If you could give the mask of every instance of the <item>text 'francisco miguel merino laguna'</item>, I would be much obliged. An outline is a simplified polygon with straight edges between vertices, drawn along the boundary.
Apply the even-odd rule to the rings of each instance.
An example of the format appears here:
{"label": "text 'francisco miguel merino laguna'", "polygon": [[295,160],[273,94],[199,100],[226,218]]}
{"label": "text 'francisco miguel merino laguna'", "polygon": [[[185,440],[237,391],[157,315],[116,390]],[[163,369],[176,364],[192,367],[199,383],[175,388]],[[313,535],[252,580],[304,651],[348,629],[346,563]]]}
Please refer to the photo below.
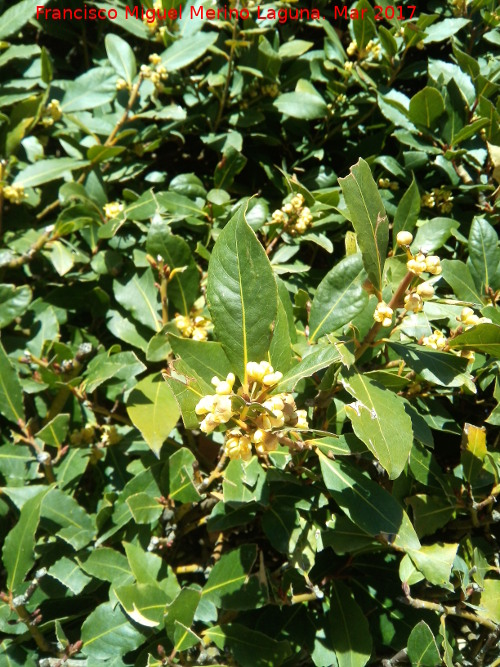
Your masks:
{"label": "text 'francisco miguel merino laguna'", "polygon": [[[118,10],[113,8],[108,9],[85,6],[74,9],[67,8],[61,9],[41,6],[37,6],[36,19],[53,20],[116,20],[118,16]],[[319,9],[303,9],[289,8],[276,10],[257,6],[257,16],[253,15],[253,19],[277,19],[281,23],[291,20],[309,20],[320,19],[321,15]],[[125,7],[125,19],[131,18],[152,24],[158,21],[174,20],[183,18],[183,10],[182,5],[177,9],[152,9],[141,7]],[[216,9],[191,6],[188,18],[213,20],[218,19],[239,19],[246,20],[252,18],[249,10],[245,8],[237,9],[225,6]],[[347,19],[351,17],[344,6],[345,14],[339,10],[339,16]]]}

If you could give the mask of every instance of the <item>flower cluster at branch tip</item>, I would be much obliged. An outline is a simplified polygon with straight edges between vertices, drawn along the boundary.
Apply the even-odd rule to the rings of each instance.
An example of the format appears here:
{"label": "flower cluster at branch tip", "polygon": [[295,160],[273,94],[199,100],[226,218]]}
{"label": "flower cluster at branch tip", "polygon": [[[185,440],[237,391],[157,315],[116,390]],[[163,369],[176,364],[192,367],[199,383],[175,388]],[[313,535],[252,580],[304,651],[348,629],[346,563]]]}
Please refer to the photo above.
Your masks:
{"label": "flower cluster at branch tip", "polygon": [[[203,396],[196,406],[195,411],[198,416],[203,418],[199,428],[206,433],[210,433],[221,424],[232,422],[225,434],[224,452],[230,458],[248,460],[252,455],[253,449],[259,455],[263,456],[276,449],[284,436],[284,430],[293,431],[294,435],[298,436],[296,429],[308,429],[307,411],[297,409],[293,396],[289,393],[269,394],[283,378],[282,373],[275,371],[267,361],[246,363],[247,382],[235,392],[233,388],[235,383],[235,376],[230,372],[224,381],[216,377],[212,379],[216,394]],[[290,445],[291,440],[284,443]]]}
{"label": "flower cluster at branch tip", "polygon": [[106,218],[111,219],[115,218],[123,211],[124,207],[120,202],[110,202],[104,205],[103,209],[105,214]]}
{"label": "flower cluster at branch tip", "polygon": [[[377,60],[381,57],[381,47],[379,43],[372,40],[370,40],[363,49],[359,50],[358,58],[361,59],[371,56],[372,59]],[[356,40],[351,41],[346,50],[347,55],[351,57],[355,55],[358,51],[358,45]]]}
{"label": "flower cluster at branch tip", "polygon": [[446,347],[447,343],[447,339],[445,335],[439,330],[435,330],[430,336],[427,336],[422,339],[422,345],[430,348],[436,350],[442,350]]}
{"label": "flower cluster at branch tip", "polygon": [[398,183],[394,181],[390,181],[390,179],[388,178],[380,178],[378,181],[378,186],[383,189],[389,189],[393,191],[395,191],[399,190],[399,185]]}
{"label": "flower cluster at branch tip", "polygon": [[433,188],[431,192],[424,193],[421,198],[421,205],[428,208],[432,208],[437,207],[441,213],[448,213],[452,211],[453,207],[453,197],[452,192],[442,187],[440,188]]}
{"label": "flower cluster at branch tip", "polygon": [[155,11],[155,15],[153,19],[148,18],[146,13],[143,19],[143,22],[148,28],[152,35],[156,33],[156,40],[161,42],[166,30],[166,26],[160,26],[159,24],[157,10],[163,11],[163,7],[162,0],[154,0],[152,9]]}
{"label": "flower cluster at branch tip", "polygon": [[457,317],[457,321],[464,325],[466,329],[468,329],[479,324],[490,323],[493,321],[489,318],[477,316],[474,312],[470,307],[465,307],[461,312],[460,317]]}
{"label": "flower cluster at branch tip", "polygon": [[16,204],[21,204],[26,197],[26,195],[23,186],[13,185],[8,185],[3,187],[3,197],[11,203]]}
{"label": "flower cluster at branch tip", "polygon": [[144,78],[151,80],[157,90],[161,92],[163,89],[163,81],[167,80],[168,76],[166,68],[162,63],[162,57],[155,53],[149,56],[150,65],[142,65],[140,70]]}
{"label": "flower cluster at branch tip", "polygon": [[302,194],[298,193],[287,203],[283,205],[281,209],[275,210],[272,215],[272,223],[282,225],[284,229],[292,235],[301,234],[305,233],[312,223],[313,217],[308,207],[304,206],[304,198]]}
{"label": "flower cluster at branch tip", "polygon": [[53,98],[44,110],[41,120],[42,125],[48,127],[52,125],[57,121],[61,119],[63,114],[59,101]]}
{"label": "flower cluster at branch tip", "polygon": [[373,314],[373,318],[376,322],[381,323],[383,327],[389,327],[392,323],[393,309],[388,306],[384,301],[379,301]]}
{"label": "flower cluster at branch tip", "polygon": [[211,326],[211,322],[207,319],[199,314],[199,310],[189,315],[183,315],[177,314],[175,317],[175,324],[184,338],[191,338],[198,341],[205,341],[208,336],[208,331]]}
{"label": "flower cluster at branch tip", "polygon": [[407,269],[417,275],[426,272],[436,276],[442,274],[442,269],[439,256],[431,255],[426,256],[423,252],[418,252],[417,254],[407,261]]}

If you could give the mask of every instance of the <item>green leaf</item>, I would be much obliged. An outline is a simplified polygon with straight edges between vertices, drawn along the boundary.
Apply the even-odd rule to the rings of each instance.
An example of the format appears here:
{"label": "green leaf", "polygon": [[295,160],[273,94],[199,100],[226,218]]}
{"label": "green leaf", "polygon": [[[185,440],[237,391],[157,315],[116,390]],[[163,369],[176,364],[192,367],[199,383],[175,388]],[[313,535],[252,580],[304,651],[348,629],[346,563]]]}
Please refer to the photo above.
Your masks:
{"label": "green leaf", "polygon": [[3,562],[7,572],[6,586],[9,591],[15,593],[19,586],[24,580],[26,575],[32,567],[35,561],[35,535],[39,522],[42,502],[52,487],[46,487],[25,502],[21,510],[19,518],[16,524],[5,537],[2,554]]}
{"label": "green leaf", "polygon": [[194,483],[194,466],[196,458],[191,451],[183,447],[172,455],[169,459],[169,466],[168,470],[169,478],[169,499],[184,503],[195,502],[201,499]]}
{"label": "green leaf", "polygon": [[64,444],[68,431],[70,418],[69,414],[59,414],[36,433],[36,437],[43,441],[46,444],[54,446],[58,448]]}
{"label": "green leaf", "polygon": [[236,623],[210,627],[205,631],[204,636],[208,638],[221,650],[230,650],[237,664],[243,667],[279,667],[291,654],[291,649],[288,641],[277,641],[262,633]]}
{"label": "green leaf", "polygon": [[359,19],[354,19],[352,22],[353,30],[356,42],[359,50],[363,50],[371,39],[376,35],[376,30],[374,18],[374,10],[368,0],[360,0],[356,3],[355,8],[359,13]]}
{"label": "green leaf", "polygon": [[485,118],[480,118],[475,121],[464,127],[455,134],[452,138],[450,145],[454,147],[477,134],[478,134],[481,129],[486,126],[490,123],[489,119]]}
{"label": "green leaf", "polygon": [[468,245],[469,249],[469,257],[473,272],[473,277],[477,276],[478,280],[476,281],[481,294],[488,294],[488,288],[497,289],[499,283],[500,249],[498,246],[498,236],[494,228],[485,219],[476,217],[473,221],[471,226]]}
{"label": "green leaf", "polygon": [[417,551],[410,550],[408,553],[417,568],[431,584],[444,587],[453,590],[453,586],[449,581],[451,574],[451,570],[458,548],[458,544],[451,544],[435,543],[435,544],[423,546]]}
{"label": "green leaf", "polygon": [[222,344],[231,363],[242,381],[246,384],[246,364],[250,361],[259,362],[267,358],[271,337],[272,327],[276,319],[278,302],[277,289],[270,263],[255,235],[246,222],[243,208],[240,208],[220,234],[212,252],[208,271],[207,294],[208,307],[211,313],[217,338]]}
{"label": "green leaf", "polygon": [[413,442],[413,434],[411,418],[407,413],[403,401],[389,390],[374,382],[365,376],[354,372],[349,373],[343,372],[342,383],[347,392],[356,399],[355,403],[346,406],[346,412],[352,423],[354,433],[358,436],[386,470],[390,478],[394,479],[398,477],[407,463]]}
{"label": "green leaf", "polygon": [[65,175],[76,169],[80,169],[90,164],[86,161],[67,157],[60,157],[62,158],[40,160],[35,163],[24,168],[16,177],[13,184],[24,188],[29,188],[39,186],[57,179],[61,179]]}
{"label": "green leaf", "polygon": [[262,528],[271,545],[277,550],[287,554],[293,550],[293,536],[294,532],[299,526],[299,518],[297,509],[293,505],[282,502],[273,502],[271,506],[266,510],[262,516]]}
{"label": "green leaf", "polygon": [[205,53],[207,49],[214,44],[218,36],[218,32],[201,32],[197,34],[182,38],[175,42],[162,53],[162,65],[166,68],[167,72],[172,72],[188,65]]}
{"label": "green leaf", "polygon": [[413,515],[414,525],[419,538],[429,535],[433,535],[438,529],[446,525],[453,515],[455,511],[454,505],[448,500],[440,496],[432,496],[425,494],[417,494],[417,495],[406,498],[406,502],[411,506]]}
{"label": "green leaf", "polygon": [[105,38],[105,45],[108,58],[119,76],[123,78],[131,88],[132,82],[136,74],[137,70],[136,60],[132,49],[128,43],[123,39],[114,34],[107,34]]}
{"label": "green leaf", "polygon": [[133,352],[119,352],[109,356],[106,354],[101,354],[94,358],[89,364],[86,371],[83,386],[86,392],[91,393],[108,380],[112,378],[125,379],[132,379],[146,368]]}
{"label": "green leaf", "polygon": [[500,580],[488,578],[484,580],[483,589],[479,602],[479,613],[481,617],[489,619],[496,624],[500,624]]}
{"label": "green leaf", "polygon": [[175,600],[167,606],[165,621],[165,627],[167,635],[178,651],[185,650],[198,643],[199,639],[194,636],[189,630],[192,624],[196,610],[200,602],[201,596],[200,591],[190,587],[185,587],[179,593]]}
{"label": "green leaf", "polygon": [[342,260],[332,269],[326,275],[318,286],[311,308],[309,324],[310,334],[308,342],[312,343],[314,339],[338,329],[348,323],[365,308],[368,301],[368,294],[363,288],[364,274],[362,257],[359,253],[347,257]]}
{"label": "green leaf", "polygon": [[60,582],[74,594],[77,595],[92,581],[75,562],[66,557],[63,557],[50,567],[47,574]]}
{"label": "green leaf", "polygon": [[476,326],[450,340],[449,345],[451,349],[462,350],[466,349],[484,353],[496,358],[500,358],[500,326],[490,323],[484,323]]}
{"label": "green leaf", "polygon": [[401,231],[408,231],[412,232],[417,222],[421,206],[421,200],[419,191],[414,175],[412,182],[404,194],[399,203],[394,216],[393,227],[393,245],[396,246],[396,236]]}
{"label": "green leaf", "polygon": [[177,423],[180,413],[176,400],[168,384],[157,373],[148,376],[139,382],[129,396],[127,404],[127,411],[132,422],[139,429],[145,440],[154,453],[158,455],[163,443]]}
{"label": "green leaf", "polygon": [[416,124],[424,127],[430,129],[434,127],[438,119],[445,110],[444,100],[440,92],[435,88],[426,86],[411,98],[409,106],[409,116],[411,121]]}
{"label": "green leaf", "polygon": [[256,502],[263,504],[268,503],[268,487],[266,483],[266,475],[257,458],[253,457],[250,461],[245,462],[240,459],[235,459],[230,461],[225,471],[223,486],[223,494],[224,502],[233,506],[239,506]]}
{"label": "green leaf", "polygon": [[437,644],[433,634],[429,626],[424,621],[420,621],[413,629],[408,639],[408,656],[410,659],[413,667],[435,667],[441,663],[441,658]]}
{"label": "green leaf", "polygon": [[31,0],[22,0],[22,1],[10,7],[3,12],[0,18],[0,39],[4,39],[17,32],[36,14],[36,10],[37,6],[44,7],[48,4],[49,0],[40,0],[35,6]]}
{"label": "green leaf", "polygon": [[56,533],[58,537],[71,545],[75,550],[79,550],[91,542],[95,536],[96,532],[95,522],[79,504],[75,499],[58,489],[53,489],[50,494],[45,497],[43,501],[41,515],[44,518],[60,526]]}
{"label": "green leaf", "polygon": [[314,346],[311,352],[289,371],[284,375],[282,379],[276,387],[274,392],[292,392],[301,379],[312,376],[315,373],[335,363],[339,363],[341,359],[339,351],[332,344],[327,346]]}
{"label": "green leaf", "polygon": [[310,120],[325,117],[328,111],[326,103],[323,98],[307,80],[300,79],[297,84],[294,92],[281,94],[273,103],[282,114],[295,118],[306,120]]}
{"label": "green leaf", "polygon": [[269,353],[270,361],[273,367],[283,373],[289,370],[292,363],[292,344],[287,313],[281,299],[278,290],[278,306],[277,315],[272,335]]}
{"label": "green leaf", "polygon": [[123,585],[113,589],[115,594],[124,610],[131,619],[140,625],[148,627],[157,627],[162,621],[168,598],[165,592],[158,585],[152,584],[136,583],[134,584]]}
{"label": "green leaf", "polygon": [[143,633],[136,629],[118,607],[109,601],[100,605],[87,617],[82,626],[81,633],[81,639],[83,643],[82,652],[88,657],[95,660],[106,660],[118,656],[122,656],[140,646],[145,638]]}
{"label": "green leaf", "polygon": [[486,442],[486,431],[484,427],[475,426],[466,422],[463,429],[462,442],[461,460],[464,478],[468,483],[473,485],[483,470],[483,462],[488,452]]}
{"label": "green leaf", "polygon": [[115,587],[132,581],[134,577],[126,558],[123,554],[114,549],[106,547],[101,547],[91,551],[89,557],[84,561],[79,561],[83,570],[96,579],[107,581],[113,584]]}
{"label": "green leaf", "polygon": [[215,564],[203,589],[202,596],[217,606],[217,607],[224,606],[226,600],[232,597],[237,597],[241,592],[250,574],[257,556],[257,549],[255,545],[250,544],[246,544],[226,554],[222,555],[219,561]]}
{"label": "green leaf", "polygon": [[377,537],[404,550],[418,550],[420,546],[419,540],[407,515],[397,500],[384,489],[364,475],[352,466],[343,462],[333,461],[318,451],[324,482],[334,499],[354,523],[371,536]]}
{"label": "green leaf", "polygon": [[134,520],[138,524],[148,524],[153,523],[158,520],[162,513],[162,508],[157,499],[145,493],[139,492],[128,497],[126,501]]}
{"label": "green leaf", "polygon": [[425,380],[441,386],[452,387],[458,387],[469,383],[470,379],[470,375],[466,372],[468,360],[449,353],[439,351],[430,349],[423,346],[407,343],[403,344],[392,340],[389,345],[404,361],[406,365],[417,373]]}
{"label": "green leaf", "polygon": [[379,292],[382,288],[382,278],[388,243],[388,223],[383,203],[369,166],[364,160],[360,159],[350,170],[350,175],[339,180],[345,200],[357,237],[357,241],[362,253],[364,266],[372,283]]}
{"label": "green leaf", "polygon": [[454,293],[458,299],[478,305],[482,305],[482,298],[475,285],[474,281],[468,268],[464,263],[459,260],[451,260],[445,259],[441,261],[442,271],[442,276],[446,282],[450,285]]}
{"label": "green leaf", "polygon": [[0,344],[0,413],[10,421],[16,424],[21,420],[25,422],[25,414],[24,410],[22,388],[16,371],[12,365],[1,343]]}
{"label": "green leaf", "polygon": [[337,582],[332,586],[330,601],[329,624],[338,663],[339,667],[363,667],[369,660],[372,649],[372,640],[367,619],[365,614],[354,599],[350,590],[343,583]]}
{"label": "green leaf", "polygon": [[179,236],[171,234],[168,225],[163,221],[153,221],[149,228],[146,244],[146,250],[156,259],[159,255],[171,271],[178,269],[168,284],[167,297],[175,306],[181,314],[187,315],[193,304],[199,295],[199,274],[190,249],[186,241]]}
{"label": "green leaf", "polygon": [[156,287],[153,275],[152,270],[148,269],[141,274],[136,273],[126,282],[114,281],[113,288],[116,299],[124,309],[131,314],[133,318],[150,329],[157,332],[161,331],[161,320],[159,316],[159,293]]}
{"label": "green leaf", "polygon": [[12,284],[0,284],[0,328],[3,328],[25,312],[32,299],[32,293],[30,288],[26,285],[18,287]]}

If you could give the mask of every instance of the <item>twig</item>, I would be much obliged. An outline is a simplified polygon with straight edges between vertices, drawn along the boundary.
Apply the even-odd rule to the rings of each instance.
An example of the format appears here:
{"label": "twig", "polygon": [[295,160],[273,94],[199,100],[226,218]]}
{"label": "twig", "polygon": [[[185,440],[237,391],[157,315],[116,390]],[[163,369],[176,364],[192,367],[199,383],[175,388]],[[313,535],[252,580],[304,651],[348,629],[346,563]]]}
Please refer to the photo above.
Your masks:
{"label": "twig", "polygon": [[[388,305],[393,310],[397,309],[402,303],[407,289],[415,276],[413,272],[409,271],[402,280]],[[382,326],[382,323],[376,322],[368,332],[360,345],[355,352],[355,361],[359,360],[364,353],[373,342]]]}
{"label": "twig", "polygon": [[447,606],[441,604],[414,598],[406,591],[405,598],[401,599],[411,606],[417,609],[423,609],[461,618],[468,620],[483,626],[492,631],[497,631],[497,626],[495,623],[484,618],[482,618],[471,612],[466,611],[457,607]]}

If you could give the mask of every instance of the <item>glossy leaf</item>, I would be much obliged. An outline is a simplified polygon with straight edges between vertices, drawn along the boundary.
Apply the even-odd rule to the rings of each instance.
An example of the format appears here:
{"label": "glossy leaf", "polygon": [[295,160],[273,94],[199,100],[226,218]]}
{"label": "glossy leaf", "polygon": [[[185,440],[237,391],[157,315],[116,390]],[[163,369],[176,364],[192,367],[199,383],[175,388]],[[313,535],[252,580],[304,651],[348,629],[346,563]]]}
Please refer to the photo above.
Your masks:
{"label": "glossy leaf", "polygon": [[353,522],[370,535],[378,537],[405,550],[416,550],[420,549],[420,543],[407,515],[399,503],[385,490],[348,464],[331,460],[323,454],[319,453],[322,474],[326,486],[335,500]]}
{"label": "glossy leaf", "polygon": [[406,231],[413,232],[420,212],[421,204],[419,189],[414,176],[412,182],[404,194],[399,203],[394,216],[393,227],[393,245],[396,246],[396,236],[401,231]]}
{"label": "glossy leaf", "polygon": [[365,268],[371,281],[377,290],[381,289],[384,264],[388,245],[388,223],[383,203],[374,180],[369,165],[361,158],[351,169],[348,177],[339,180],[346,203],[357,237],[357,241],[361,251]]}
{"label": "glossy leaf", "polygon": [[424,621],[420,621],[413,629],[408,639],[408,654],[413,667],[436,667],[441,661],[439,650],[436,641],[432,632],[428,625]]}
{"label": "glossy leaf", "polygon": [[301,379],[309,377],[334,363],[340,362],[341,357],[339,351],[332,345],[327,346],[317,346],[296,365],[287,372],[277,386],[275,392],[292,391]]}
{"label": "glossy leaf", "polygon": [[184,503],[199,501],[201,497],[196,488],[194,481],[194,466],[196,459],[192,452],[185,448],[181,448],[170,457],[169,462],[169,499]]}
{"label": "glossy leaf", "polygon": [[395,394],[361,374],[353,373],[348,374],[343,373],[342,383],[347,392],[356,399],[354,403],[346,406],[346,411],[353,427],[354,433],[358,436],[386,470],[391,479],[398,477],[407,463],[413,442],[412,423],[403,403]]}
{"label": "glossy leaf", "polygon": [[409,108],[409,116],[413,123],[423,126],[429,129],[433,127],[445,109],[443,97],[437,89],[427,86],[418,92],[411,98]]}
{"label": "glossy leaf", "polygon": [[163,618],[168,599],[166,593],[157,585],[136,583],[132,585],[123,585],[113,589],[123,609],[130,618],[139,625],[147,627],[154,627],[159,626]]}
{"label": "glossy leaf", "polygon": [[0,344],[0,413],[10,421],[16,424],[21,420],[25,421],[25,416],[22,391],[20,382],[18,376],[7,355],[1,343]]}
{"label": "glossy leaf", "polygon": [[390,345],[412,370],[419,374],[423,379],[441,386],[461,386],[465,384],[469,381],[469,377],[466,371],[467,367],[467,360],[448,353],[434,350],[417,345],[409,344],[404,345],[400,343],[391,341]]}
{"label": "glossy leaf", "polygon": [[157,332],[161,330],[161,320],[159,314],[159,293],[154,284],[154,278],[151,270],[147,270],[141,274],[143,275],[135,274],[127,281],[122,282],[114,281],[114,293],[118,303],[140,323]]}
{"label": "glossy leaf", "polygon": [[83,644],[82,650],[85,655],[94,660],[105,660],[123,655],[139,647],[144,640],[144,635],[131,624],[126,616],[121,610],[119,605],[113,605],[110,601],[100,605],[87,617],[82,626],[81,637]]}
{"label": "glossy leaf", "polygon": [[131,420],[140,431],[147,443],[154,453],[158,455],[163,443],[178,421],[180,414],[179,409],[169,385],[158,375],[153,374],[146,377],[137,384],[129,397],[127,404],[127,411]]}
{"label": "glossy leaf", "polygon": [[245,220],[244,212],[241,207],[218,237],[210,259],[207,289],[207,300],[214,324],[216,335],[222,344],[229,359],[242,381],[246,383],[246,364],[250,361],[260,361],[266,358],[269,348],[272,329],[277,313],[277,289],[270,264],[263,249]]}
{"label": "glossy leaf", "polygon": [[11,323],[16,318],[23,314],[31,301],[32,297],[31,289],[26,285],[18,287],[11,284],[0,284],[0,329]]}
{"label": "glossy leaf", "polygon": [[495,230],[487,221],[482,218],[475,218],[472,223],[469,238],[469,257],[473,272],[478,278],[478,287],[481,294],[488,294],[488,288],[497,289],[499,285],[500,263],[500,249],[498,246],[498,236]]}
{"label": "glossy leaf", "polygon": [[468,349],[487,354],[496,358],[500,358],[500,326],[490,323],[485,323],[475,326],[454,338],[450,342],[450,347],[457,350],[463,350]]}
{"label": "glossy leaf", "polygon": [[51,181],[63,178],[67,174],[74,170],[80,169],[87,166],[88,162],[82,160],[70,158],[60,158],[54,159],[40,160],[34,164],[28,166],[19,173],[14,180],[13,184],[26,189],[42,185]]}
{"label": "glossy leaf", "polygon": [[110,61],[119,76],[123,78],[127,83],[130,88],[132,86],[132,82],[136,74],[137,68],[134,52],[128,43],[120,37],[114,34],[107,34],[105,40],[105,45],[107,54]]}
{"label": "glossy leaf", "polygon": [[279,667],[291,653],[290,647],[287,641],[277,641],[262,633],[248,628],[238,623],[233,623],[225,625],[213,627],[206,631],[206,636],[217,646],[221,649],[229,650],[233,655],[237,663],[243,667]]}
{"label": "glossy leaf", "polygon": [[37,494],[24,503],[18,520],[16,524],[5,537],[2,554],[3,560],[7,573],[6,585],[8,590],[15,594],[18,588],[35,562],[35,535],[39,522],[42,502],[51,488],[42,488]]}
{"label": "glossy leaf", "polygon": [[369,660],[372,649],[372,640],[367,619],[363,611],[354,599],[350,590],[343,583],[337,582],[332,587],[332,591],[330,599],[330,626],[336,655],[339,667],[363,667]]}

